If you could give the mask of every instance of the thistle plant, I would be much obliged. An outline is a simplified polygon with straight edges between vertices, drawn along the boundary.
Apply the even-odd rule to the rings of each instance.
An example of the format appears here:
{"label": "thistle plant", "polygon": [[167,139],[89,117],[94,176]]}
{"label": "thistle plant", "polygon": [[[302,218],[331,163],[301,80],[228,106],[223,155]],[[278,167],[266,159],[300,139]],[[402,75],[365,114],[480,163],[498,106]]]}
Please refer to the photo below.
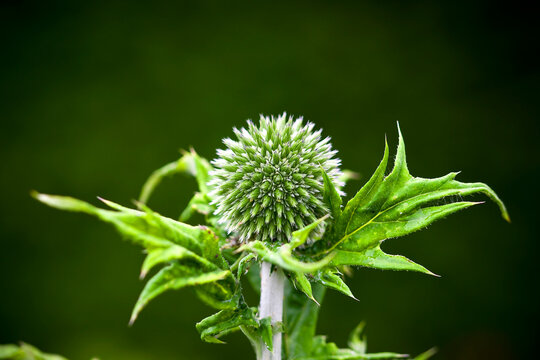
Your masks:
{"label": "thistle plant", "polygon": [[[100,208],[74,198],[33,193],[36,199],[58,209],[87,213],[113,225],[124,237],[145,249],[146,257],[142,265],[141,278],[152,274],[135,304],[130,322],[134,322],[144,307],[154,298],[168,290],[191,288],[198,298],[218,312],[195,324],[202,341],[221,344],[223,336],[239,330],[251,341],[257,359],[311,359],[412,359],[409,355],[394,352],[367,353],[363,322],[352,331],[347,348],[340,348],[315,333],[317,318],[326,289],[335,290],[355,299],[343,276],[355,268],[412,271],[435,275],[424,267],[402,256],[386,254],[380,247],[385,240],[404,236],[421,229],[446,216],[481,203],[462,200],[466,196],[482,193],[497,204],[504,219],[510,221],[504,205],[492,189],[483,183],[463,183],[455,180],[456,172],[434,179],[412,177],[407,167],[404,141],[398,125],[399,140],[393,167],[388,173],[389,150],[386,143],[382,160],[372,176],[343,207],[341,187],[351,178],[351,172],[343,171],[328,138],[323,138],[313,124],[284,115],[276,117],[262,117],[257,125],[249,120],[245,128],[233,130],[237,140],[225,138],[225,149],[217,151],[217,158],[210,163],[192,150],[154,172],[145,184],[134,210],[100,198],[109,209]],[[161,216],[146,205],[153,191],[163,178],[178,173],[186,173],[195,177],[199,188],[177,220]],[[44,359],[57,359],[28,346],[20,347],[9,345],[0,347],[0,359],[32,359],[34,351]],[[247,304],[242,287],[248,284],[260,293],[260,304]],[[205,225],[191,225],[187,223],[196,212],[204,215]],[[435,351],[429,350],[413,359],[423,360],[432,356]]]}

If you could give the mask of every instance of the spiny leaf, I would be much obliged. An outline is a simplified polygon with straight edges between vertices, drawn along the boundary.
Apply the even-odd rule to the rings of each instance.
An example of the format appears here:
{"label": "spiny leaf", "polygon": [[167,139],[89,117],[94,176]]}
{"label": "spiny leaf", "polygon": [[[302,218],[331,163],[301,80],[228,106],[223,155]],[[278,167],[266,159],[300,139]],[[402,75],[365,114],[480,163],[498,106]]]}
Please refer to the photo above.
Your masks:
{"label": "spiny leaf", "polygon": [[434,356],[437,352],[437,348],[431,348],[425,352],[415,357],[413,360],[427,360]]}
{"label": "spiny leaf", "polygon": [[309,281],[304,273],[293,272],[291,275],[292,276],[293,282],[296,288],[304,293],[307,297],[313,301],[318,305],[320,305],[317,301],[313,296],[311,283]]}
{"label": "spiny leaf", "polygon": [[284,245],[291,249],[294,249],[304,244],[307,240],[311,232],[315,230],[319,225],[321,223],[325,221],[330,215],[325,215],[308,225],[300,229],[293,232],[292,237],[289,243]]}
{"label": "spiny leaf", "polygon": [[[315,336],[315,330],[320,307],[308,299],[297,292],[291,292],[287,297],[287,309],[288,309],[285,326],[288,330],[285,336],[285,349],[288,359],[301,360],[352,360],[375,359],[398,359],[407,358],[409,355],[388,352],[369,354],[365,352],[365,339],[360,339],[362,328],[361,326],[356,328],[351,335],[350,342],[352,346],[350,349],[339,349],[335,343],[327,342],[325,336]],[[313,288],[316,298],[320,301],[322,301],[326,289],[318,283]]]}
{"label": "spiny leaf", "polygon": [[135,306],[130,321],[130,325],[134,322],[141,310],[147,305],[149,301],[165,291],[173,289],[179,289],[188,286],[196,286],[213,282],[223,279],[231,273],[227,270],[218,270],[206,273],[197,271],[194,268],[175,263],[173,263],[162,269],[148,281],[139,297]]}
{"label": "spiny leaf", "polygon": [[352,265],[368,267],[386,270],[397,270],[416,271],[435,276],[438,276],[422,266],[413,262],[405,257],[398,255],[390,255],[385,253],[381,250],[379,245],[364,250],[360,252],[353,251],[337,250],[335,251],[336,255],[332,262],[341,265]]}
{"label": "spiny leaf", "polygon": [[181,259],[191,257],[197,260],[201,259],[204,260],[188,250],[180,246],[172,245],[173,246],[162,248],[157,248],[149,250],[148,254],[145,259],[142,266],[141,273],[141,279],[145,277],[148,272],[154,267],[159,264]]}
{"label": "spiny leaf", "polygon": [[260,256],[264,260],[279,266],[284,269],[293,272],[312,273],[328,265],[334,256],[334,253],[330,254],[321,260],[314,262],[303,262],[294,257],[291,253],[291,247],[287,244],[283,245],[275,249],[270,248],[264,243],[260,241],[252,241],[242,246],[237,250],[238,252],[245,251],[250,251]]}
{"label": "spiny leaf", "polygon": [[214,210],[214,207],[210,205],[210,201],[207,195],[204,195],[198,192],[194,194],[194,195],[186,207],[181,214],[179,220],[182,221],[187,221],[192,217],[195,212],[202,214],[206,216],[211,214]]}
{"label": "spiny leaf", "polygon": [[14,345],[0,345],[0,359],[9,360],[68,360],[60,355],[48,354],[43,352],[39,350],[33,346],[22,342],[20,346]]}
{"label": "spiny leaf", "polygon": [[260,319],[259,322],[260,325],[259,330],[260,336],[263,341],[268,349],[268,350],[273,351],[273,338],[272,321],[270,317],[265,317],[267,318]]}
{"label": "spiny leaf", "polygon": [[152,211],[141,203],[139,204],[144,211],[130,209],[110,201],[100,198],[104,203],[116,211],[101,209],[83,201],[69,197],[32,193],[35,198],[48,205],[63,210],[81,212],[96,216],[102,220],[115,226],[120,233],[130,240],[148,249],[169,247],[175,244],[183,247],[200,256],[204,257],[222,269],[229,268],[220,254],[218,240],[214,233],[209,228],[193,226],[164,217]]}
{"label": "spiny leaf", "polygon": [[244,256],[241,256],[231,267],[231,271],[237,270],[237,281],[239,281],[244,274],[248,271],[251,264],[256,258],[255,254],[250,253]]}
{"label": "spiny leaf", "polygon": [[170,163],[169,163],[154,171],[146,181],[143,187],[139,196],[139,201],[143,203],[147,203],[150,197],[155,189],[164,178],[186,170],[185,155],[178,160]]}
{"label": "spiny leaf", "polygon": [[19,347],[15,345],[11,344],[7,344],[5,345],[0,345],[0,359],[15,359],[18,357],[20,358],[21,355],[24,355]]}
{"label": "spiny leaf", "polygon": [[115,211],[100,209],[80,200],[67,197],[46,195],[35,193],[37,199],[51,206],[65,210],[85,212],[114,225],[121,234],[135,243],[144,246],[149,253],[142,269],[143,276],[155,265],[165,263],[173,263],[153,277],[146,286],[134,311],[135,316],[149,300],[168,289],[176,289],[186,286],[196,286],[196,294],[209,305],[219,309],[227,308],[233,306],[231,300],[236,284],[232,275],[228,270],[229,266],[221,254],[219,248],[219,240],[209,228],[192,226],[162,216],[152,211],[142,203],[138,203],[142,211],[127,208],[107,200],[100,199]]}
{"label": "spiny leaf", "polygon": [[341,197],[334,184],[322,168],[321,169],[323,176],[324,189],[323,192],[323,202],[328,206],[331,215],[333,219],[338,219],[341,214],[341,207],[342,201]]}
{"label": "spiny leaf", "polygon": [[[311,354],[318,316],[320,308],[316,303],[294,289],[289,289],[288,294],[286,297],[287,300],[286,309],[287,307],[285,328],[287,329],[284,342],[287,355],[289,359],[297,359]],[[322,302],[326,288],[316,283],[313,287],[314,298],[316,298],[318,302]]]}
{"label": "spiny leaf", "polygon": [[350,289],[339,274],[338,270],[334,267],[335,268],[325,268],[318,271],[315,277],[315,280],[320,283],[326,287],[340,292],[356,300],[356,297],[352,293]]}
{"label": "spiny leaf", "polygon": [[332,263],[336,265],[358,265],[384,269],[411,270],[432,274],[423,267],[413,263],[407,259],[384,254],[379,247],[381,242],[390,238],[404,236],[427,226],[439,219],[479,203],[474,202],[460,201],[440,204],[440,202],[450,198],[482,193],[486,195],[498,205],[503,217],[509,221],[509,217],[504,205],[494,192],[487,185],[480,183],[463,183],[453,180],[458,173],[451,173],[443,177],[432,179],[414,178],[407,169],[403,136],[399,130],[399,144],[393,170],[388,176],[384,177],[388,159],[388,146],[385,141],[385,150],[383,159],[371,178],[347,204],[326,241],[321,241],[317,246],[326,246],[330,241],[330,246],[318,253],[323,254],[336,249],[337,254]]}
{"label": "spiny leaf", "polygon": [[353,350],[359,354],[365,354],[367,350],[367,341],[366,336],[362,334],[365,327],[365,321],[361,321],[350,334],[348,344],[349,348]]}
{"label": "spiny leaf", "polygon": [[292,251],[306,242],[310,233],[314,230],[324,221],[329,217],[326,215],[304,227],[292,233],[291,242],[282,245],[278,247],[272,247],[272,245],[261,241],[251,241],[238,248],[236,252],[249,251],[262,257],[263,261],[267,261],[279,266],[284,269],[296,273],[312,273],[324,267],[331,261],[335,254],[330,254],[321,260],[314,262],[302,262],[293,255]]}
{"label": "spiny leaf", "polygon": [[115,226],[120,233],[133,242],[147,248],[170,246],[173,242],[193,251],[198,254],[202,253],[201,247],[198,240],[201,230],[192,226],[174,221],[174,220],[135,210],[129,209],[109,201],[102,199],[107,205],[118,211],[100,209],[88,203],[71,197],[42,194],[35,192],[32,195],[38,200],[52,207],[67,211],[82,212],[96,216],[102,220]]}
{"label": "spiny leaf", "polygon": [[170,163],[154,171],[146,181],[142,189],[139,197],[139,201],[146,204],[155,189],[164,178],[179,173],[187,173],[195,177],[199,186],[199,190],[203,195],[207,194],[208,189],[206,184],[208,180],[208,173],[212,168],[208,161],[199,156],[192,148],[190,152],[183,152],[182,157],[176,161]]}
{"label": "spiny leaf", "polygon": [[204,319],[195,325],[200,334],[203,341],[214,343],[224,343],[218,338],[229,333],[240,329],[240,327],[257,328],[258,324],[255,314],[256,309],[247,307],[244,303],[240,308],[233,310],[223,310],[211,316]]}

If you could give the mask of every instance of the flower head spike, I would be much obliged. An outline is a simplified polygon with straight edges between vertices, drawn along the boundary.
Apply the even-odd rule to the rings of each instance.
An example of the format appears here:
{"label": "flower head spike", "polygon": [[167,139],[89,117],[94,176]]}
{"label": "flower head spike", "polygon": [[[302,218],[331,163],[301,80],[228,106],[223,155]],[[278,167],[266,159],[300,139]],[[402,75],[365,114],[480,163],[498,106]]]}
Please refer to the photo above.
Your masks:
{"label": "flower head spike", "polygon": [[338,188],[344,185],[337,180],[341,174],[339,167],[341,161],[333,156],[338,152],[333,150],[328,137],[321,140],[321,130],[313,131],[314,124],[310,122],[304,123],[302,118],[295,119],[285,113],[276,118],[261,116],[259,127],[248,119],[247,128],[233,129],[238,140],[223,139],[226,149],[217,151],[218,158],[212,162],[216,169],[211,173],[212,179],[209,184],[213,189],[211,195],[217,208],[216,213],[228,231],[238,234],[241,241],[258,240],[285,242],[289,240],[293,231],[311,223],[329,212],[323,202],[323,186],[322,167]]}

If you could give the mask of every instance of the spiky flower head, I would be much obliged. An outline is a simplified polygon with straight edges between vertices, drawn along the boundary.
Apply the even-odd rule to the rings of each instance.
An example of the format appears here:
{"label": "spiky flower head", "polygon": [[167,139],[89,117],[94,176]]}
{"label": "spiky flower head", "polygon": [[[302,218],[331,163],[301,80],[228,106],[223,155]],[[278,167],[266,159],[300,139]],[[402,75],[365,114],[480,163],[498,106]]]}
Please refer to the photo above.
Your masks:
{"label": "spiky flower head", "polygon": [[312,222],[328,213],[328,209],[323,202],[323,180],[321,168],[323,168],[338,189],[343,185],[338,180],[341,174],[339,167],[341,161],[333,156],[338,152],[332,149],[329,136],[321,140],[321,130],[313,131],[314,124],[310,122],[304,123],[302,117],[295,119],[285,113],[276,118],[261,116],[259,126],[248,120],[247,128],[233,129],[238,140],[223,139],[226,149],[216,151],[218,156],[212,163],[216,169],[211,173],[212,179],[209,184],[212,189],[211,195],[217,209],[215,213],[229,232],[237,234],[241,241],[258,240],[285,242],[289,240],[292,232]]}

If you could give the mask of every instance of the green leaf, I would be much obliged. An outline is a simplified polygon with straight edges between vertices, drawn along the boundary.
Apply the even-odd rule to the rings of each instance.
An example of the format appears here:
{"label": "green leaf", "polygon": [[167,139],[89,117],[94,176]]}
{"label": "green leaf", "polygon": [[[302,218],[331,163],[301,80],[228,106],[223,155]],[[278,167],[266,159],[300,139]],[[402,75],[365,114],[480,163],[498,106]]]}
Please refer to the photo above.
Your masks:
{"label": "green leaf", "polygon": [[304,244],[307,240],[311,232],[314,230],[323,222],[330,216],[326,215],[308,225],[300,229],[293,232],[291,239],[289,244],[284,244],[287,245],[287,249],[294,249]]}
{"label": "green leaf", "polygon": [[249,283],[252,288],[256,293],[256,294],[260,295],[261,291],[260,287],[261,285],[261,280],[260,273],[261,269],[260,264],[259,262],[255,261],[249,269],[247,275],[247,279]]}
{"label": "green leaf", "polygon": [[424,267],[400,255],[390,255],[385,253],[381,250],[379,245],[373,246],[375,247],[365,249],[361,252],[353,251],[336,250],[334,251],[336,255],[332,261],[334,264],[345,265],[353,265],[380,269],[385,270],[398,270],[415,271],[439,277],[439,275],[433,273]]}
{"label": "green leaf", "polygon": [[112,202],[102,199],[106,204],[117,211],[106,210],[97,208],[90,204],[70,197],[33,193],[33,196],[38,200],[52,207],[68,211],[81,212],[93,215],[106,222],[110,223],[115,226],[120,233],[133,242],[146,248],[169,246],[173,243],[175,243],[193,251],[198,254],[202,253],[201,245],[199,243],[200,229],[189,225],[177,222],[171,219],[161,217],[154,214],[148,213],[126,208]]}
{"label": "green leaf", "polygon": [[148,272],[154,267],[159,264],[166,263],[170,262],[174,260],[178,260],[186,258],[191,258],[204,264],[207,260],[198,256],[192,252],[180,246],[172,245],[168,247],[150,249],[143,263],[141,271],[141,279],[145,277]]}
{"label": "green leaf", "polygon": [[333,219],[338,219],[341,215],[341,209],[342,199],[334,185],[333,181],[330,179],[322,167],[321,168],[323,179],[324,186],[323,195],[323,202],[327,205],[331,215]]}
{"label": "green leaf", "polygon": [[243,275],[247,273],[249,269],[252,262],[256,259],[256,255],[251,253],[244,256],[241,256],[231,267],[231,271],[237,270],[237,281],[239,281]]}
{"label": "green leaf", "polygon": [[240,327],[254,328],[258,328],[258,323],[255,315],[257,309],[246,307],[244,303],[240,308],[232,310],[229,309],[221,311],[211,316],[204,319],[195,325],[200,334],[203,341],[214,343],[224,343],[219,338],[227,334],[240,329]]}
{"label": "green leaf", "polygon": [[260,241],[252,241],[245,244],[238,248],[236,252],[248,251],[261,257],[263,261],[267,261],[279,266],[284,269],[293,273],[313,273],[326,266],[336,254],[330,254],[318,261],[314,262],[303,262],[293,255],[293,250],[306,242],[310,233],[329,217],[327,215],[292,233],[291,242],[277,247],[273,244]]}
{"label": "green leaf", "polygon": [[437,348],[432,348],[427,351],[415,357],[413,360],[427,360],[434,356],[437,352]]}
{"label": "green leaf", "polygon": [[148,281],[138,299],[131,316],[130,325],[134,322],[140,312],[148,303],[151,300],[160,294],[168,290],[183,288],[189,286],[196,286],[213,282],[223,279],[231,273],[227,270],[219,270],[211,272],[198,272],[195,268],[175,263],[172,263],[161,270]]}
{"label": "green leaf", "polygon": [[0,359],[11,360],[68,360],[61,356],[57,355],[44,353],[39,350],[33,346],[22,342],[20,346],[14,345],[0,345]]}
{"label": "green leaf", "polygon": [[289,244],[282,245],[276,249],[271,248],[261,241],[252,241],[242,246],[237,250],[238,252],[245,251],[249,251],[259,255],[262,259],[262,261],[267,261],[279,266],[283,269],[293,272],[308,273],[312,273],[328,265],[334,256],[334,254],[330,254],[321,260],[314,262],[303,262],[294,257],[291,252],[291,248]]}
{"label": "green leaf", "polygon": [[190,172],[194,175],[196,179],[198,184],[199,190],[202,194],[207,194],[209,191],[208,186],[209,176],[209,172],[214,169],[207,160],[201,157],[191,148],[191,153],[194,167],[190,168]]}
{"label": "green leaf", "polygon": [[143,187],[139,196],[139,201],[143,203],[147,203],[150,197],[156,188],[163,179],[174,174],[184,172],[186,169],[186,159],[183,155],[179,160],[169,163],[154,171],[146,181]]}
{"label": "green leaf", "polygon": [[[332,263],[336,265],[359,265],[383,269],[410,270],[433,274],[423,267],[405,258],[388,255],[380,250],[380,243],[386,239],[403,236],[426,227],[435,221],[458,211],[477,204],[477,202],[457,201],[447,203],[447,200],[478,193],[485,194],[498,205],[504,218],[509,221],[509,217],[504,205],[494,192],[487,185],[480,183],[463,183],[453,180],[458,173],[451,173],[443,177],[432,179],[416,178],[411,176],[407,168],[403,138],[399,130],[399,144],[393,170],[388,176],[384,177],[388,159],[388,147],[386,143],[383,159],[371,178],[347,204],[329,236],[330,246],[318,253],[323,254],[336,250],[337,254]],[[326,246],[327,241],[323,241],[318,246]]]}
{"label": "green leaf", "polygon": [[367,342],[364,336],[361,340],[360,336],[365,324],[361,323],[355,329],[351,335],[349,342],[350,348],[343,349],[338,347],[334,342],[327,342],[325,336],[316,336],[313,340],[313,344],[311,354],[308,356],[300,357],[297,359],[308,360],[356,360],[379,359],[398,359],[409,358],[408,354],[401,354],[392,352],[370,353],[366,353]]}
{"label": "green leaf", "polygon": [[340,292],[356,300],[356,297],[352,293],[350,289],[346,284],[340,275],[338,270],[334,267],[335,268],[326,268],[318,271],[315,277],[315,280],[320,283],[326,287]]}
{"label": "green leaf", "polygon": [[115,211],[100,209],[82,201],[68,197],[56,196],[34,193],[35,197],[46,204],[63,210],[84,212],[95,216],[115,226],[120,233],[133,242],[146,248],[148,255],[143,265],[141,275],[143,276],[155,266],[159,264],[171,264],[158,273],[149,281],[139,299],[133,313],[132,322],[141,310],[151,299],[168,289],[177,289],[187,286],[195,286],[195,290],[198,296],[209,305],[219,309],[228,308],[234,305],[231,300],[236,287],[236,283],[227,263],[221,254],[217,236],[208,228],[201,226],[192,226],[162,216],[152,211],[140,202],[139,206],[145,211],[130,209],[106,200],[100,199]]}
{"label": "green leaf", "polygon": [[[284,342],[287,358],[293,360],[337,360],[370,359],[397,359],[408,358],[408,355],[390,352],[376,353],[370,354],[366,352],[367,343],[365,337],[361,335],[365,324],[362,323],[353,330],[349,339],[349,349],[339,349],[335,343],[327,342],[325,336],[316,336],[315,331],[320,307],[297,291],[289,287],[287,288],[286,305],[287,310],[285,328],[287,329]],[[325,287],[320,284],[314,284],[313,288],[313,292],[317,300],[322,303],[325,292]]]}
{"label": "green leaf", "polygon": [[[318,317],[320,306],[296,290],[288,288],[288,292],[286,298],[286,319],[285,326],[286,330],[284,342],[286,352],[289,359],[296,359],[311,355]],[[319,302],[323,300],[325,291],[324,287],[316,283],[313,287],[314,298]]]}
{"label": "green leaf", "polygon": [[164,217],[152,211],[142,204],[138,204],[146,211],[141,211],[127,208],[104,199],[99,199],[116,211],[112,211],[98,208],[88,203],[70,197],[33,193],[34,197],[49,206],[68,211],[83,212],[97,217],[115,226],[120,233],[133,242],[148,249],[169,247],[175,244],[185,248],[198,255],[204,257],[222,269],[229,268],[219,252],[219,242],[216,236],[210,229],[200,226],[193,226]]}
{"label": "green leaf", "polygon": [[167,164],[152,173],[145,183],[142,189],[139,197],[139,201],[146,204],[155,189],[164,178],[179,173],[186,173],[195,177],[199,186],[199,191],[204,195],[208,193],[208,189],[206,184],[208,180],[208,173],[212,168],[208,161],[199,156],[192,148],[190,152],[184,152],[179,160]]}
{"label": "green leaf", "polygon": [[19,356],[24,355],[18,346],[10,344],[5,344],[7,345],[0,345],[0,359],[15,359]]}
{"label": "green leaf", "polygon": [[206,216],[210,215],[214,211],[214,207],[210,205],[210,201],[207,195],[204,195],[198,192],[192,197],[192,198],[186,207],[181,214],[179,220],[182,221],[187,221],[192,217],[195,212],[202,214]]}
{"label": "green leaf", "polygon": [[259,324],[260,324],[259,331],[261,338],[265,344],[268,349],[272,352],[273,350],[273,337],[272,322],[270,317],[265,317],[267,318],[260,319]]}
{"label": "green leaf", "polygon": [[307,297],[313,301],[318,305],[320,305],[319,304],[315,298],[313,297],[312,288],[311,284],[307,278],[306,274],[302,273],[294,272],[291,275],[294,284],[296,288],[304,293]]}
{"label": "green leaf", "polygon": [[367,341],[366,336],[362,334],[365,327],[365,322],[362,322],[358,324],[356,328],[351,332],[348,343],[349,348],[353,350],[359,354],[365,354],[367,350]]}

